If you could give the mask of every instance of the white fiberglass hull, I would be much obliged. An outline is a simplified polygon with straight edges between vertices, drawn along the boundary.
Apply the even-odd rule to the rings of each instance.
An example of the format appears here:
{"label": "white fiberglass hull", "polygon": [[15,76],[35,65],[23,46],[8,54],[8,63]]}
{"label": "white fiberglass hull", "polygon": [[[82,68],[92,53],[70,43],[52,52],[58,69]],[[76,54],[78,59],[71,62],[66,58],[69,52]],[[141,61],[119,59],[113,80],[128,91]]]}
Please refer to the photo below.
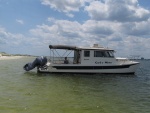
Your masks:
{"label": "white fiberglass hull", "polygon": [[73,65],[57,65],[49,66],[46,68],[39,68],[38,72],[53,73],[109,73],[114,74],[112,73],[125,74],[130,74],[132,73],[133,75],[138,67],[139,63],[133,63],[135,64],[122,65],[106,66],[89,66]]}

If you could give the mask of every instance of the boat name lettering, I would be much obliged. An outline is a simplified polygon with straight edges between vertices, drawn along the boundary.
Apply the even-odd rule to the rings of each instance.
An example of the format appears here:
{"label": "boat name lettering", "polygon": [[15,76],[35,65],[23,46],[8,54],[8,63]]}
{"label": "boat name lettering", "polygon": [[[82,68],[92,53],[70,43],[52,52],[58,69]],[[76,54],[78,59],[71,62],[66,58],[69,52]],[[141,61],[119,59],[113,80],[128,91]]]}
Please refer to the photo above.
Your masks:
{"label": "boat name lettering", "polygon": [[104,62],[108,64],[109,63],[113,63],[111,62],[106,61]]}
{"label": "boat name lettering", "polygon": [[86,60],[90,60],[88,59],[83,59]]}
{"label": "boat name lettering", "polygon": [[102,64],[104,63],[100,61],[96,61],[95,64]]}
{"label": "boat name lettering", "polygon": [[96,61],[95,64],[101,64],[106,63],[107,64],[111,64],[112,62],[105,61],[105,62],[100,61]]}

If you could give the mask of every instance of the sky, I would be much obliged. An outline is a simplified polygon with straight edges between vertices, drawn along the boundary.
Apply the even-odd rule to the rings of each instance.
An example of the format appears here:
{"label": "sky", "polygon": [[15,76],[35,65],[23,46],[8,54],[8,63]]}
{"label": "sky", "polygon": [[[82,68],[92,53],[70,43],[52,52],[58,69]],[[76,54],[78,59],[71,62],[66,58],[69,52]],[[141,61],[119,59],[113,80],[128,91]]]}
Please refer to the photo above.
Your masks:
{"label": "sky", "polygon": [[49,49],[49,45],[70,45],[83,47],[93,46],[93,44],[98,44],[105,47],[108,47],[116,51],[116,56],[121,57],[127,57],[139,55],[145,58],[150,58],[150,0],[0,0],[0,52],[4,52],[12,54],[27,54],[31,55],[46,56],[50,54]]}

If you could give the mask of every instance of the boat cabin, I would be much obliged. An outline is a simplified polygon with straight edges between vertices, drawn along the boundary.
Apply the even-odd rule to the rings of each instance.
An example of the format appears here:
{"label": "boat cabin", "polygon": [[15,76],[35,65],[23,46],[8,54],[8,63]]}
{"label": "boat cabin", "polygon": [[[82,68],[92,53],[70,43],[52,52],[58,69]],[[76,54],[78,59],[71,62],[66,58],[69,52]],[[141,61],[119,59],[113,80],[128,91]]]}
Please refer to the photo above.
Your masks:
{"label": "boat cabin", "polygon": [[[66,64],[101,64],[105,63],[107,64],[112,63],[112,59],[116,59],[114,57],[114,50],[106,48],[99,46],[96,44],[92,47],[87,47],[89,48],[83,47],[70,46],[60,45],[51,45],[49,46],[50,50],[50,59],[53,64],[57,63],[62,64],[64,63],[65,57],[70,61]],[[62,55],[60,55],[60,52],[62,49],[63,51]],[[69,57],[72,56],[74,57]]]}

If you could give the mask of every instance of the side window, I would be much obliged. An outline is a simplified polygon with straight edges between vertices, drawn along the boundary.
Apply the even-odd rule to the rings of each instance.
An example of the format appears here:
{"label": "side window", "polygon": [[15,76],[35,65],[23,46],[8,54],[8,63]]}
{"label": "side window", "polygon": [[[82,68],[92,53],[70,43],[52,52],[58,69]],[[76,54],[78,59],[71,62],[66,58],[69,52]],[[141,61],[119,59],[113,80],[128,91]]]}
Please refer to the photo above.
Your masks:
{"label": "side window", "polygon": [[114,57],[114,52],[112,51],[109,52],[110,56],[110,57]]}
{"label": "side window", "polygon": [[102,57],[104,55],[102,55],[101,51],[94,51],[94,57]]}
{"label": "side window", "polygon": [[113,51],[94,51],[94,57],[114,57],[114,55]]}
{"label": "side window", "polygon": [[106,56],[104,51],[94,51],[94,57],[105,57]]}
{"label": "side window", "polygon": [[90,57],[90,51],[84,51],[84,57]]}
{"label": "side window", "polygon": [[105,52],[106,56],[107,57],[111,57],[108,51]]}

